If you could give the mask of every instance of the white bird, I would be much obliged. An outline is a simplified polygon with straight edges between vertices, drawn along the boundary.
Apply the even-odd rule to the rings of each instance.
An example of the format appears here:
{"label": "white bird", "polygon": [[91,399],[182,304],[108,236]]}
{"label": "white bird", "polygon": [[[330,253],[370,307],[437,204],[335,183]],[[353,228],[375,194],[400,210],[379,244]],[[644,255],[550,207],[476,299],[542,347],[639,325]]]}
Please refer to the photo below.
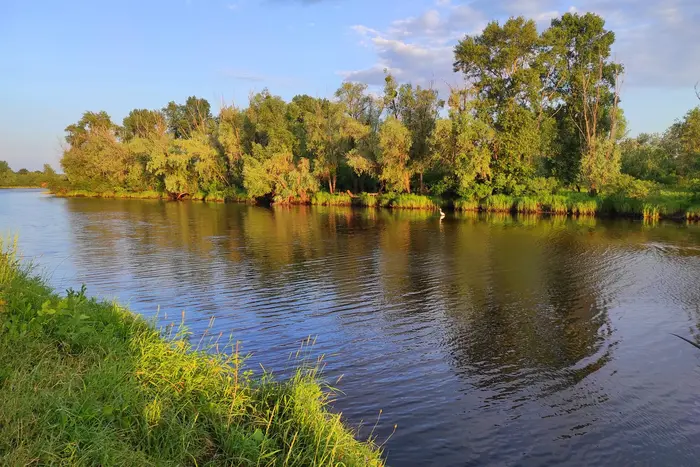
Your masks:
{"label": "white bird", "polygon": [[439,208],[440,218],[441,221],[444,217],[445,219],[445,213],[441,210],[443,209]]}

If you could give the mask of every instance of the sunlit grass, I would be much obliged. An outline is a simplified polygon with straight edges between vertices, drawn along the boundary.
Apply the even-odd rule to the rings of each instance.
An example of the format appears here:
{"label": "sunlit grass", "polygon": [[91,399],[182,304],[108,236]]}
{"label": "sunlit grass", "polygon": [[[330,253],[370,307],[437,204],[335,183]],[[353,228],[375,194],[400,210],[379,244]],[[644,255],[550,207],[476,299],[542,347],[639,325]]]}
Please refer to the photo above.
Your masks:
{"label": "sunlit grass", "polygon": [[358,443],[355,432],[346,428],[339,415],[327,410],[334,391],[322,382],[318,362],[303,364],[290,380],[280,381],[267,374],[257,377],[245,368],[245,358],[236,344],[222,343],[220,334],[193,344],[184,328],[176,329],[167,338],[148,323],[118,305],[87,298],[84,289],[60,296],[17,264],[16,248],[13,242],[3,244],[0,256],[0,465],[299,465],[383,466],[379,448],[370,440]]}
{"label": "sunlit grass", "polygon": [[311,205],[332,206],[351,206],[353,199],[349,194],[345,193],[339,193],[331,194],[327,192],[322,191],[314,193],[311,198]]}
{"label": "sunlit grass", "polygon": [[513,211],[515,206],[515,198],[507,195],[501,194],[497,194],[495,195],[491,195],[483,199],[480,204],[480,208],[485,211],[494,212],[506,212]]}
{"label": "sunlit grass", "polygon": [[479,211],[479,202],[475,200],[471,199],[466,199],[462,198],[454,201],[454,209],[457,211]]}

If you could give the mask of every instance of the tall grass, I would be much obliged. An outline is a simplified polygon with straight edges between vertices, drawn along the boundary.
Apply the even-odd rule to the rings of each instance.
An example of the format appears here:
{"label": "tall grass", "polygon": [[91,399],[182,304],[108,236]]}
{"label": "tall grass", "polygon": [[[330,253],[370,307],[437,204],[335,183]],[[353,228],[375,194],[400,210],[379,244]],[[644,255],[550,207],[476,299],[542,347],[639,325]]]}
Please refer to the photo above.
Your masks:
{"label": "tall grass", "polygon": [[687,220],[700,220],[700,204],[695,204],[697,205],[691,205],[687,207],[685,212],[685,216]]}
{"label": "tall grass", "polygon": [[454,209],[457,211],[479,211],[479,202],[477,200],[461,198],[454,201]]}
{"label": "tall grass", "polygon": [[541,211],[541,206],[538,200],[534,198],[530,197],[519,197],[516,201],[515,206],[515,210],[520,213],[536,213]]}
{"label": "tall grass", "polygon": [[515,207],[515,199],[510,196],[502,194],[497,194],[485,197],[480,204],[480,208],[485,211],[494,212],[506,212],[513,211]]}
{"label": "tall grass", "polygon": [[0,465],[246,465],[312,465],[383,466],[379,448],[370,440],[361,442],[327,406],[334,392],[322,382],[317,365],[303,365],[289,381],[277,381],[269,373],[258,377],[245,368],[245,358],[235,344],[220,345],[220,336],[193,344],[184,328],[166,338],[151,325],[116,304],[87,298],[85,289],[68,291],[64,297],[56,294],[40,280],[18,266],[13,245],[4,245],[0,259]]}
{"label": "tall grass", "polygon": [[376,207],[379,203],[379,198],[376,194],[364,193],[364,192],[352,198],[352,205],[356,206],[367,207]]}
{"label": "tall grass", "polygon": [[428,196],[413,194],[397,194],[399,195],[394,195],[389,205],[390,208],[405,209],[415,209],[434,210],[438,208],[439,206],[438,202],[432,198]]}
{"label": "tall grass", "polygon": [[334,206],[350,206],[352,203],[352,198],[349,194],[345,193],[338,193],[332,194],[322,191],[313,194],[311,198],[311,205]]}

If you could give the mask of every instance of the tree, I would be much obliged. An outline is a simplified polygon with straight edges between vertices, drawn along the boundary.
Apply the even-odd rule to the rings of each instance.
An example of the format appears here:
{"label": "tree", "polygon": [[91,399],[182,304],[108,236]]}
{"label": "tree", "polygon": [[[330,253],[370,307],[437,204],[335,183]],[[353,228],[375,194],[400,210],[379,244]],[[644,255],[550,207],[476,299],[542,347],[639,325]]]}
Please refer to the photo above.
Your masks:
{"label": "tree", "polygon": [[614,33],[605,29],[605,22],[600,16],[590,13],[581,16],[574,13],[566,13],[561,18],[552,20],[551,26],[544,35],[554,66],[553,90],[560,96],[564,110],[561,117],[569,121],[559,127],[570,131],[560,134],[560,139],[575,142],[561,144],[571,149],[577,147],[580,161],[580,176],[593,192],[612,181],[620,169],[619,151],[616,146],[620,113],[618,109],[619,101],[619,77],[623,70],[622,66],[610,60],[611,48],[615,38]]}
{"label": "tree", "polygon": [[451,92],[449,103],[449,118],[437,120],[436,128],[429,142],[432,156],[445,175],[442,185],[444,191],[455,191],[460,197],[471,198],[480,193],[477,184],[488,186],[492,174],[491,165],[492,146],[494,142],[494,131],[484,122],[474,117],[474,104],[470,97],[470,89],[456,89]]}
{"label": "tree", "polygon": [[490,22],[480,35],[466,37],[455,46],[454,71],[460,71],[473,86],[475,101],[474,105],[475,117],[490,127],[495,134],[496,141],[493,147],[492,162],[495,188],[507,192],[516,192],[521,189],[524,180],[534,175],[538,157],[543,146],[541,136],[549,134],[540,132],[541,120],[540,107],[541,71],[537,60],[541,42],[534,21],[519,17],[510,19],[501,26],[498,22]]}
{"label": "tree", "polygon": [[118,141],[118,129],[112,122],[108,114],[103,112],[85,112],[80,121],[67,127],[65,140],[68,145],[61,160],[61,165],[71,184],[78,188],[87,189],[113,189],[123,187],[131,164],[129,150]]}
{"label": "tree", "polygon": [[680,143],[679,172],[687,177],[696,177],[700,176],[700,107],[696,107],[687,113],[680,125]]}
{"label": "tree", "polygon": [[136,137],[147,137],[155,132],[163,123],[165,117],[162,112],[156,110],[140,109],[133,109],[123,120],[120,138],[127,142]]}
{"label": "tree", "polygon": [[401,85],[399,89],[396,106],[398,110],[399,119],[407,128],[411,134],[411,145],[410,158],[413,171],[419,175],[419,189],[420,193],[424,192],[423,176],[425,171],[429,169],[431,164],[429,141],[434,130],[440,109],[444,106],[444,102],[439,99],[437,91],[432,89],[424,89],[419,86],[413,87],[410,83]]}
{"label": "tree", "polygon": [[218,147],[226,162],[226,168],[229,180],[232,183],[242,184],[242,167],[244,151],[243,130],[245,114],[232,105],[222,107],[219,113],[217,130],[216,135]]}
{"label": "tree", "polygon": [[348,115],[344,104],[324,100],[317,102],[312,112],[307,113],[305,117],[307,144],[309,151],[314,154],[314,172],[321,178],[327,181],[330,193],[334,193],[337,185],[338,168],[355,146],[355,142],[360,140],[366,133],[368,128]]}
{"label": "tree", "polygon": [[209,102],[206,99],[189,96],[184,105],[178,104],[173,101],[169,102],[167,106],[161,110],[166,119],[169,133],[176,139],[187,139],[194,131],[207,132],[211,127],[212,119]]}
{"label": "tree", "polygon": [[411,142],[411,136],[410,132],[406,126],[393,116],[389,116],[383,123],[380,128],[379,137],[379,142],[380,156],[379,160],[380,172],[379,178],[386,186],[388,190],[400,192],[410,192],[410,179],[412,174],[409,165]]}
{"label": "tree", "polygon": [[15,186],[15,174],[11,169],[8,163],[5,161],[0,160],[0,186]]}

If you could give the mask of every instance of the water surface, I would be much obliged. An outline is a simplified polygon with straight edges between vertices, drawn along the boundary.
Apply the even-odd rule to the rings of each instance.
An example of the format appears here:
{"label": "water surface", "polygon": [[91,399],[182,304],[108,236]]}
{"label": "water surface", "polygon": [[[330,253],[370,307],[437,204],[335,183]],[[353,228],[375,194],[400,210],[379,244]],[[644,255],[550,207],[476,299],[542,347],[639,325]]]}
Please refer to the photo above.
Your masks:
{"label": "water surface", "polygon": [[35,190],[0,190],[0,232],[19,233],[21,249],[61,289],[87,284],[89,294],[118,299],[145,316],[159,315],[164,322],[180,321],[181,311],[194,334],[203,332],[214,316],[214,332],[232,333],[252,355],[250,365],[285,373],[290,367],[289,356],[307,336],[318,336],[312,355],[325,354],[326,376],[345,392],[335,404],[354,425],[364,421],[364,435],[372,430],[385,444],[389,465],[696,465],[700,454],[700,352],[668,333],[700,337],[700,226],[671,223],[650,225],[640,222],[503,216],[449,215],[442,223],[432,213],[298,207],[269,209],[236,204],[53,198]]}

